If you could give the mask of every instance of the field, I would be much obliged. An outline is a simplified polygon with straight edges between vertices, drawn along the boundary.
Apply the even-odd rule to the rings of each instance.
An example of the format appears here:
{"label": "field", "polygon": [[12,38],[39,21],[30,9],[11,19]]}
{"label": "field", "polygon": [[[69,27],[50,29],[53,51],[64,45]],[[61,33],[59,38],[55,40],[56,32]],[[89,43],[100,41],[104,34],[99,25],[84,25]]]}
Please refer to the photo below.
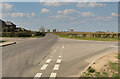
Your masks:
{"label": "field", "polygon": [[102,41],[118,41],[120,38],[120,34],[118,33],[101,33],[93,32],[95,33],[91,32],[71,32],[73,33],[67,32],[56,32],[57,33],[54,33],[60,37],[72,39],[86,40]]}

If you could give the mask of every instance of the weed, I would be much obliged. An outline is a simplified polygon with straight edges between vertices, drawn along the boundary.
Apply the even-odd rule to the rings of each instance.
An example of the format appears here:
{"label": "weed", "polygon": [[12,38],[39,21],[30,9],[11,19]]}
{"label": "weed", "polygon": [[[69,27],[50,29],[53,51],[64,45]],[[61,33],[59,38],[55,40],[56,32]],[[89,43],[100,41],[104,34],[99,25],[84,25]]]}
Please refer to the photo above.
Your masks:
{"label": "weed", "polygon": [[117,71],[118,71],[118,63],[109,62],[109,65],[112,70]]}
{"label": "weed", "polygon": [[90,69],[89,67],[88,72],[93,73],[95,72],[95,69],[91,68]]}
{"label": "weed", "polygon": [[115,77],[119,77],[120,76],[116,73],[115,73],[111,76]]}

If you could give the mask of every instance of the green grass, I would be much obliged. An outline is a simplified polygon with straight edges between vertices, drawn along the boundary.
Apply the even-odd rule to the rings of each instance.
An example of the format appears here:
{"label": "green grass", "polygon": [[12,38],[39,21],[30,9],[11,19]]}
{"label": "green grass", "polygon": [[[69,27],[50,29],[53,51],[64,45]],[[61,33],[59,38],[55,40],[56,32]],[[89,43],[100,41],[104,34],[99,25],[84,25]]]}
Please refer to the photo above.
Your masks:
{"label": "green grass", "polygon": [[109,67],[113,70],[118,72],[118,63],[109,62]]}
{"label": "green grass", "polygon": [[34,37],[30,36],[32,37],[0,37],[3,38],[36,38],[45,37],[43,36],[32,36]]}
{"label": "green grass", "polygon": [[88,70],[89,73],[94,73],[95,71],[95,69],[91,68],[89,69]]}
{"label": "green grass", "polygon": [[114,72],[113,77],[119,77],[119,76],[116,72],[115,74]]}
{"label": "green grass", "polygon": [[95,74],[93,74],[97,77],[100,77],[100,75],[101,77],[100,72],[95,72]]}
{"label": "green grass", "polygon": [[89,73],[83,73],[85,74],[81,77],[90,77],[93,76]]}
{"label": "green grass", "polygon": [[0,43],[7,42],[5,41],[0,41]]}
{"label": "green grass", "polygon": [[68,35],[63,35],[55,34],[58,35],[60,37],[71,39],[86,40],[90,40],[97,41],[118,41],[118,39],[116,38],[93,38],[81,37],[71,37]]}

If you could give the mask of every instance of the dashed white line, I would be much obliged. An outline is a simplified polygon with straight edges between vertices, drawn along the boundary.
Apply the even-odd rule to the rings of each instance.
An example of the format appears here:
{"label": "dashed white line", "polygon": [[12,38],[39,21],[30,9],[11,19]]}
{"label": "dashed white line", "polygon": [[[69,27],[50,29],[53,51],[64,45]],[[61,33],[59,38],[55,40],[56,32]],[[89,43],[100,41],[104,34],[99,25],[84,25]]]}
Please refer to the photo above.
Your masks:
{"label": "dashed white line", "polygon": [[55,73],[51,73],[50,78],[48,79],[55,79],[55,78],[57,74]]}
{"label": "dashed white line", "polygon": [[64,48],[64,45],[61,47]]}
{"label": "dashed white line", "polygon": [[59,56],[60,59],[62,56]]}
{"label": "dashed white line", "polygon": [[51,59],[47,59],[46,62],[46,63],[50,63],[51,61]]}
{"label": "dashed white line", "polygon": [[56,63],[61,63],[62,60],[60,59],[58,59]]}
{"label": "dashed white line", "polygon": [[37,73],[33,79],[39,79],[42,75],[42,73]]}
{"label": "dashed white line", "polygon": [[59,68],[59,64],[56,64],[53,69],[54,70],[58,70]]}
{"label": "dashed white line", "polygon": [[41,68],[41,70],[45,70],[47,68],[48,64],[44,64]]}

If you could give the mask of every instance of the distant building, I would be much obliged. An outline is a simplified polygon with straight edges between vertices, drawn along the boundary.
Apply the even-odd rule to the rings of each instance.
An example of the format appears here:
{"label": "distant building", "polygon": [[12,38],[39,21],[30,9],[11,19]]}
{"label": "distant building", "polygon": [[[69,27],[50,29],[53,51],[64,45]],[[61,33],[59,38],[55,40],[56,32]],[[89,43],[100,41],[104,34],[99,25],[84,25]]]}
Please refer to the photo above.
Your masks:
{"label": "distant building", "polygon": [[6,23],[2,20],[0,18],[0,28],[5,27],[6,27]]}
{"label": "distant building", "polygon": [[71,31],[69,32],[74,32],[74,30],[72,29],[68,29]]}
{"label": "distant building", "polygon": [[16,25],[9,21],[6,21],[6,22],[0,19],[0,29],[5,28],[3,27],[8,27],[8,28],[10,32],[15,31],[16,27]]}
{"label": "distant building", "polygon": [[16,25],[9,21],[7,21],[5,22],[7,27],[8,27],[10,31],[15,31],[16,27]]}

